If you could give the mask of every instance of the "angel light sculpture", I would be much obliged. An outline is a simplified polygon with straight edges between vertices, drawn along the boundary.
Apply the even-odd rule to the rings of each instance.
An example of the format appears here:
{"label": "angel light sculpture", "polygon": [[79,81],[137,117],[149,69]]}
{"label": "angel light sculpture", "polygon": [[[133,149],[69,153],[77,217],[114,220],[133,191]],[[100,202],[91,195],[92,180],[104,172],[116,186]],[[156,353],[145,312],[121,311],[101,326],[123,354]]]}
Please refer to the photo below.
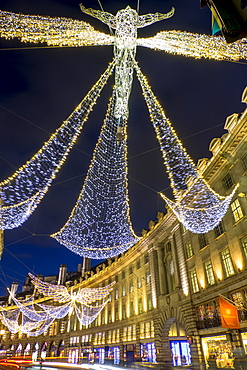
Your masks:
{"label": "angel light sculpture", "polygon": [[30,215],[44,196],[71,149],[82,129],[83,125],[114,68],[115,68],[115,86],[98,143],[81,193],[67,223],[56,233],[52,235],[61,243],[79,255],[94,258],[102,258],[114,256],[126,250],[138,240],[132,229],[129,213],[129,206],[127,188],[127,147],[126,129],[128,114],[128,102],[131,90],[133,71],[136,71],[158,140],[175,198],[174,202],[162,196],[186,228],[196,233],[204,233],[214,228],[222,219],[233,196],[235,190],[227,197],[222,197],[214,192],[198,172],[195,165],[185,150],[135,60],[136,46],[143,46],[175,54],[198,58],[206,58],[218,60],[238,60],[247,58],[247,42],[243,39],[228,45],[222,37],[195,34],[179,31],[163,31],[150,38],[137,38],[137,29],[174,15],[174,8],[168,14],[154,13],[140,16],[135,10],[128,7],[117,12],[116,16],[100,10],[87,9],[81,4],[81,10],[87,14],[97,18],[115,30],[115,36],[96,31],[92,26],[85,22],[63,18],[56,18],[18,14],[0,11],[0,36],[8,39],[17,37],[24,42],[44,42],[52,46],[71,46],[114,45],[114,59],[105,72],[71,115],[32,159],[11,177],[0,184],[2,202],[1,215],[3,228],[11,228],[20,226]]}
{"label": "angel light sculpture", "polygon": [[[113,288],[114,282],[104,287],[94,288],[79,288],[77,292],[74,292],[72,287],[70,294],[66,287],[62,285],[55,285],[42,281],[30,273],[29,274],[32,283],[39,292],[44,295],[47,300],[52,300],[63,305],[47,305],[40,303],[40,300],[35,300],[34,295],[24,300],[19,300],[11,294],[11,298],[15,304],[15,307],[1,308],[0,317],[3,324],[6,325],[11,333],[15,333],[19,332],[24,333],[30,336],[38,336],[45,332],[56,319],[60,319],[72,314],[74,310],[78,320],[82,325],[88,325],[95,320],[107,303],[108,299],[99,305],[98,301],[103,300],[109,295]],[[96,302],[98,304],[92,306]]]}

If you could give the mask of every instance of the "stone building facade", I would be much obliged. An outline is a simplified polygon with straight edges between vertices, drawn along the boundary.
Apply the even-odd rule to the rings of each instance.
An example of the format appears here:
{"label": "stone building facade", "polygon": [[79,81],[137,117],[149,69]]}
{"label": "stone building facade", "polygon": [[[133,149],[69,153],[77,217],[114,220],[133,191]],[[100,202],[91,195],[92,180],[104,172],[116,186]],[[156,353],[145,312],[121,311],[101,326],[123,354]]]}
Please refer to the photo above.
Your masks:
{"label": "stone building facade", "polygon": [[[156,221],[150,221],[148,230],[143,230],[143,237],[136,245],[120,256],[109,259],[85,273],[83,277],[79,273],[70,275],[69,280],[64,265],[58,277],[53,277],[55,282],[65,283],[68,287],[72,284],[78,287],[96,287],[108,285],[112,281],[116,282],[105,307],[95,321],[87,327],[80,325],[74,315],[55,321],[47,332],[38,337],[29,337],[19,334],[11,335],[1,323],[1,354],[29,356],[33,353],[42,357],[68,357],[71,362],[86,361],[105,362],[117,364],[127,364],[134,361],[169,363],[175,366],[193,364],[203,369],[213,358],[218,366],[225,367],[233,362],[233,357],[243,356],[247,351],[247,211],[247,108],[240,114],[234,114],[227,118],[225,124],[226,133],[220,138],[213,139],[209,147],[213,157],[199,160],[198,169],[216,192],[224,196],[229,194],[235,185],[239,182],[239,187],[222,222],[213,230],[205,234],[194,234],[184,228],[177,220],[173,213],[168,210],[166,214],[159,213]],[[219,294],[234,302],[238,307],[240,330],[230,330],[222,328],[219,307]],[[242,102],[247,103],[247,88],[242,95]],[[28,285],[24,290],[28,294]]]}

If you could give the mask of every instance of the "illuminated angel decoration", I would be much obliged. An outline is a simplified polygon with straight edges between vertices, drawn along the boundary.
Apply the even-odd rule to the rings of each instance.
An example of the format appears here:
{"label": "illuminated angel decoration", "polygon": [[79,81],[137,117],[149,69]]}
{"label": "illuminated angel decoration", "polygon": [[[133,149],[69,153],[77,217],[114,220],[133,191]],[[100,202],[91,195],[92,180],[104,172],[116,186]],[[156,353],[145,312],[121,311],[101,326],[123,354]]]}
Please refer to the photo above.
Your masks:
{"label": "illuminated angel decoration", "polygon": [[[62,285],[55,285],[42,281],[33,275],[29,273],[31,281],[38,291],[48,299],[58,303],[65,303],[59,306],[53,305],[47,305],[40,303],[32,296],[24,300],[19,300],[10,293],[12,299],[16,306],[13,308],[2,308],[0,314],[0,318],[3,324],[6,325],[11,333],[21,332],[31,336],[38,336],[45,332],[56,319],[60,319],[75,312],[79,322],[83,325],[88,325],[95,320],[107,303],[108,300],[98,305],[98,301],[103,300],[109,295],[113,288],[114,282],[104,287],[94,288],[79,288],[77,292],[75,292],[71,289],[70,294],[66,287]],[[96,301],[97,305],[93,305]]]}
{"label": "illuminated angel decoration", "polygon": [[151,120],[155,129],[175,198],[175,203],[162,196],[186,228],[197,233],[204,233],[215,227],[223,217],[234,193],[225,198],[215,193],[197,171],[195,165],[186,152],[135,60],[136,47],[141,46],[198,59],[203,58],[219,60],[238,60],[247,58],[247,42],[243,39],[229,45],[222,37],[195,34],[179,31],[163,31],[151,38],[137,38],[137,29],[161,20],[170,18],[174,13],[174,8],[166,14],[160,13],[141,15],[129,7],[121,10],[115,15],[99,10],[87,9],[81,4],[81,11],[96,18],[115,30],[115,36],[96,31],[91,25],[85,22],[64,18],[56,18],[18,14],[0,11],[0,36],[8,39],[17,38],[24,42],[44,42],[52,46],[69,46],[114,45],[114,60],[77,108],[33,158],[22,167],[11,177],[0,184],[2,202],[1,213],[3,229],[19,227],[30,215],[44,196],[71,149],[110,75],[115,67],[115,86],[98,143],[95,150],[90,168],[81,193],[67,223],[53,236],[66,247],[83,256],[94,258],[102,258],[114,256],[126,250],[138,240],[132,229],[129,213],[129,205],[127,187],[127,149],[126,128],[128,116],[128,102],[131,90],[134,69],[139,79],[148,108]]}

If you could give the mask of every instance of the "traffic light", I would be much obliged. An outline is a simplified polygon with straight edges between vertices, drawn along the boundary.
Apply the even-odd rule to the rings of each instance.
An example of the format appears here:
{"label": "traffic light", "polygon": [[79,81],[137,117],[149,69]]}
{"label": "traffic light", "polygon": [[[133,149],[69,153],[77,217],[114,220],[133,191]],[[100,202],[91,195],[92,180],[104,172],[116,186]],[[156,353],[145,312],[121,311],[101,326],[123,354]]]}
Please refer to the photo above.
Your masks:
{"label": "traffic light", "polygon": [[201,0],[201,7],[208,5],[212,13],[212,34],[215,34],[216,32],[221,31],[227,42],[230,43],[243,38],[247,38],[247,0]]}

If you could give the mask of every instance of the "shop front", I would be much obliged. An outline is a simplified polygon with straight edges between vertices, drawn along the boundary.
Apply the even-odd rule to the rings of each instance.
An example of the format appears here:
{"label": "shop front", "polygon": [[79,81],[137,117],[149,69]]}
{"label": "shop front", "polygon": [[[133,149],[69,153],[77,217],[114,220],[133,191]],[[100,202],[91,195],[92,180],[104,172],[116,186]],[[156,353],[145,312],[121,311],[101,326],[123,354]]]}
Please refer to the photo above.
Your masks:
{"label": "shop front", "polygon": [[136,356],[137,358],[136,351],[136,344],[128,344],[123,346],[123,356],[124,364],[126,367],[130,365],[133,361],[134,363]]}
{"label": "shop front", "polygon": [[5,358],[6,354],[6,349],[5,345],[1,345],[0,350],[0,358]]}
{"label": "shop front", "polygon": [[19,343],[16,349],[16,357],[18,357],[22,356],[22,345],[23,344]]}
{"label": "shop front", "polygon": [[206,337],[202,338],[202,345],[205,362],[209,364],[212,362],[215,362],[217,367],[220,368],[226,368],[233,367],[234,365],[234,359],[233,350],[232,346],[231,341],[226,335],[217,335],[219,336],[214,336]]}
{"label": "shop front", "polygon": [[81,350],[81,358],[83,363],[94,363],[95,359],[95,353],[94,349],[90,346],[88,347],[83,347]]}
{"label": "shop front", "polygon": [[105,347],[103,348],[94,348],[95,360],[94,358],[95,362],[95,363],[104,364],[105,362]]}
{"label": "shop front", "polygon": [[58,346],[57,355],[58,357],[63,358],[65,355],[65,349],[64,340],[61,340]]}
{"label": "shop front", "polygon": [[243,332],[242,334],[241,332],[242,341],[245,354],[247,354],[247,332]]}
{"label": "shop front", "polygon": [[32,361],[37,361],[39,348],[39,344],[37,343],[35,343],[32,348]]}
{"label": "shop front", "polygon": [[28,343],[25,348],[24,351],[24,356],[25,358],[30,356],[31,354],[31,347],[30,343]]}
{"label": "shop front", "polygon": [[142,343],[140,344],[141,360],[144,362],[156,362],[156,352],[155,343],[153,342],[149,343]]}
{"label": "shop front", "polygon": [[187,340],[170,340],[170,347],[172,359],[173,366],[177,366],[190,365],[191,363],[191,359],[190,346]]}
{"label": "shop front", "polygon": [[52,342],[50,345],[49,356],[52,357],[57,357],[57,346],[56,342]]}
{"label": "shop front", "polygon": [[71,348],[69,349],[68,358],[68,362],[71,363],[76,364],[78,363],[79,355],[79,349],[77,348]]}
{"label": "shop front", "polygon": [[41,353],[40,355],[42,361],[43,359],[43,362],[46,358],[47,353],[47,349],[48,343],[46,342],[44,342],[41,347]]}
{"label": "shop front", "polygon": [[109,361],[115,365],[119,365],[120,363],[120,348],[119,346],[115,346],[113,347],[109,347],[109,348],[106,355]]}

